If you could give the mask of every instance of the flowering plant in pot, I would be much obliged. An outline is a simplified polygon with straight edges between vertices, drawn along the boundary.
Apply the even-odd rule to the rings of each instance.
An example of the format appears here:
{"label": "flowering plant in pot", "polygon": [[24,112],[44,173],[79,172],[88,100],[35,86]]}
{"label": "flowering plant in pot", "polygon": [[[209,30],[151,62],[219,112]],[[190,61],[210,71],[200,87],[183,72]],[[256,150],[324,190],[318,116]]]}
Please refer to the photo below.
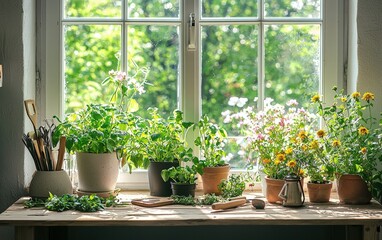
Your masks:
{"label": "flowering plant in pot", "polygon": [[194,140],[195,145],[200,148],[200,152],[203,159],[199,159],[195,158],[193,162],[199,174],[201,175],[203,183],[203,190],[205,194],[214,193],[218,195],[222,192],[218,189],[218,185],[222,180],[227,179],[230,167],[224,160],[225,153],[224,148],[226,140],[227,134],[225,129],[214,123],[210,121],[210,120],[206,114],[193,126],[194,130],[197,129],[198,133],[198,137]]}
{"label": "flowering plant in pot", "polygon": [[143,94],[148,70],[143,68],[137,68],[136,73],[130,76],[124,72],[111,70],[109,73],[109,77],[104,80],[103,84],[111,84],[115,89],[110,99],[110,102],[106,104],[89,104],[83,109],[75,113],[70,114],[62,122],[57,118],[59,123],[53,135],[53,139],[56,145],[61,136],[66,136],[66,147],[70,153],[76,153],[77,166],[79,181],[79,190],[86,193],[114,191],[118,174],[119,162],[117,158],[117,151],[122,164],[139,167],[142,163],[139,157],[143,151],[133,151],[135,146],[142,141],[141,127],[143,120],[134,113],[139,107],[134,98],[138,94]]}
{"label": "flowering plant in pot", "polygon": [[[369,203],[372,196],[379,200],[381,196],[382,182],[382,171],[378,170],[377,166],[381,160],[381,153],[380,149],[381,143],[381,123],[378,123],[375,117],[373,117],[373,110],[374,94],[369,92],[362,94],[358,92],[354,92],[351,94],[344,94],[344,90],[339,90],[334,86],[335,95],[333,104],[329,106],[325,106],[320,96],[315,94],[312,98],[312,102],[317,105],[317,111],[322,118],[327,132],[326,144],[332,146],[326,151],[329,157],[337,177],[338,191],[341,202],[352,204],[355,203]],[[352,180],[352,192],[345,196],[342,191],[350,188],[342,187],[341,183],[349,176]],[[363,186],[358,193],[355,190],[355,179],[360,178],[366,183],[359,183],[359,186]],[[358,199],[353,199],[353,197],[361,197]]]}
{"label": "flowering plant in pot", "polygon": [[268,196],[268,201],[273,202],[280,200],[278,195],[284,182],[283,179],[289,174],[293,173],[303,178],[305,174],[304,170],[306,158],[304,154],[306,149],[308,149],[307,134],[309,127],[315,121],[315,116],[307,111],[303,108],[299,108],[297,100],[291,100],[287,102],[286,106],[273,103],[273,99],[269,98],[264,100],[264,109],[256,112],[255,107],[250,106],[243,109],[239,112],[231,114],[226,118],[226,122],[233,122],[238,124],[235,125],[247,138],[247,143],[243,147],[245,151],[253,152],[255,157],[252,164],[257,166],[266,175],[265,182],[275,187],[274,193],[276,197],[270,197],[270,188],[266,187],[266,189],[263,193]]}
{"label": "flowering plant in pot", "polygon": [[151,195],[158,196],[171,196],[171,188],[169,180],[163,181],[161,174],[161,170],[179,166],[181,160],[185,162],[187,158],[192,158],[192,150],[188,148],[187,144],[185,140],[188,131],[193,124],[193,123],[184,121],[183,116],[183,112],[179,110],[175,110],[172,115],[167,118],[163,118],[158,112],[157,108],[148,108],[151,118],[147,120],[146,134],[147,140],[145,144],[145,149],[146,153],[144,159],[148,166],[149,182]]}

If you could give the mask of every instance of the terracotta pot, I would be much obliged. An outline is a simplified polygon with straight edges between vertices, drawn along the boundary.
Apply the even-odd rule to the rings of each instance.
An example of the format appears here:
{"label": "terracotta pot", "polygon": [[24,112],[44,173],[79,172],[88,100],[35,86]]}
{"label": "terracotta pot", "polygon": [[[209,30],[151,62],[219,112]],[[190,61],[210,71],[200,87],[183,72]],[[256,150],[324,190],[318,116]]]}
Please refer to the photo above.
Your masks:
{"label": "terracotta pot", "polygon": [[62,170],[60,171],[36,171],[33,176],[29,188],[29,195],[33,198],[39,198],[44,199],[49,197],[49,193],[59,196],[66,194],[73,194],[73,189],[72,184],[68,175],[66,171]]}
{"label": "terracotta pot", "polygon": [[340,176],[338,180],[337,181],[337,189],[340,202],[340,203],[349,204],[369,204],[372,197],[367,185],[365,181],[358,175],[349,174],[345,174],[345,175]]}
{"label": "terracotta pot", "polygon": [[115,190],[117,180],[119,171],[119,162],[116,156],[116,152],[112,153],[103,153],[99,154],[91,153],[76,153],[77,166],[78,172],[78,177],[79,183],[78,190],[84,193],[98,193],[111,192]]}
{"label": "terracotta pot", "polygon": [[166,197],[171,196],[172,193],[170,181],[165,182],[162,178],[161,175],[161,170],[179,166],[179,162],[178,161],[170,162],[159,162],[151,161],[149,166],[148,169],[148,176],[149,180],[150,194],[151,196],[155,196]]}
{"label": "terracotta pot", "polygon": [[201,176],[203,183],[203,190],[204,194],[209,194],[213,193],[217,195],[220,195],[221,193],[218,188],[218,184],[223,180],[227,180],[230,168],[230,167],[227,163],[227,165],[215,167],[207,167],[203,169],[203,173]]}
{"label": "terracotta pot", "polygon": [[282,199],[278,196],[283,186],[285,181],[284,180],[268,178],[269,177],[265,177],[266,189],[265,197],[269,203],[274,203],[278,202],[281,203],[282,201]]}
{"label": "terracotta pot", "polygon": [[331,183],[325,183],[321,184],[315,183],[307,183],[308,194],[309,196],[309,201],[313,203],[324,203],[329,202],[331,193],[332,185],[334,185],[330,182]]}
{"label": "terracotta pot", "polygon": [[186,197],[190,196],[194,197],[195,195],[196,184],[184,183],[177,183],[171,182],[171,186],[172,192],[173,195],[182,196],[186,196]]}

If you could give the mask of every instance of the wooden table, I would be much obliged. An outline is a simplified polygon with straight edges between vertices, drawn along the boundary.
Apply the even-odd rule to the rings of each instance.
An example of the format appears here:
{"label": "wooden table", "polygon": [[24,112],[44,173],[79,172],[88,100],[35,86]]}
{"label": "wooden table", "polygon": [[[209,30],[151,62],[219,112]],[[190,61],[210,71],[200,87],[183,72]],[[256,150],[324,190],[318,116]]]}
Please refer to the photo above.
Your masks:
{"label": "wooden table", "polygon": [[[374,240],[378,239],[377,229],[382,223],[382,206],[375,202],[368,205],[341,205],[337,200],[333,200],[329,203],[325,204],[314,204],[307,202],[302,208],[287,208],[277,204],[267,204],[265,209],[261,210],[253,208],[250,203],[248,203],[240,207],[222,211],[214,211],[208,206],[188,206],[172,205],[153,208],[146,208],[133,205],[120,206],[106,209],[102,211],[94,213],[83,213],[75,211],[68,211],[60,213],[50,211],[40,208],[25,209],[22,203],[28,198],[22,198],[11,206],[4,212],[0,216],[0,224],[15,226],[16,239],[30,240],[34,238],[34,228],[40,226],[46,227],[57,226],[195,226],[218,225],[339,225],[359,225],[363,226],[363,239],[368,240]],[[129,198],[144,197],[144,195],[126,195],[120,194],[124,199]],[[249,197],[256,197],[255,193]]]}

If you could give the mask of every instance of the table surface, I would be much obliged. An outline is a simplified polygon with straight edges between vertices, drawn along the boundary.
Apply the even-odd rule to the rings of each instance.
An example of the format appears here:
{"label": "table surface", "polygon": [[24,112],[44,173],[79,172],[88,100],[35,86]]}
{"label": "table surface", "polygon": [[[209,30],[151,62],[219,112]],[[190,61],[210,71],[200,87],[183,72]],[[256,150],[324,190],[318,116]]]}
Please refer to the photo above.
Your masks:
{"label": "table surface", "polygon": [[[225,210],[214,210],[209,206],[191,206],[173,205],[151,208],[141,207],[129,204],[127,205],[108,208],[102,211],[91,213],[84,213],[76,211],[55,212],[49,211],[43,208],[34,208],[28,209],[24,208],[23,202],[29,198],[21,198],[0,215],[0,224],[4,224],[18,226],[189,226],[212,225],[382,225],[382,206],[376,202],[366,205],[344,205],[339,203],[337,199],[331,199],[330,203],[320,204],[314,204],[307,201],[302,208],[290,208],[284,207],[278,204],[272,204],[266,203],[265,209],[256,209],[249,203],[239,207]],[[148,197],[147,193],[137,192],[125,192],[118,195],[124,201],[128,201],[132,199]],[[250,192],[245,194],[248,198],[262,198],[261,194]]]}

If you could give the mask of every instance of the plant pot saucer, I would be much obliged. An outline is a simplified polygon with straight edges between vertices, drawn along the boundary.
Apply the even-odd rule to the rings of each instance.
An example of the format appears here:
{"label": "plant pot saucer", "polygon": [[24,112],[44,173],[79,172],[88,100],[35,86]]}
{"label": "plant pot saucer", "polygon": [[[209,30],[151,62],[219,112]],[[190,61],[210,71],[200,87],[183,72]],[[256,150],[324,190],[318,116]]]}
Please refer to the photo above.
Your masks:
{"label": "plant pot saucer", "polygon": [[116,189],[112,191],[100,192],[92,192],[84,191],[77,189],[76,194],[80,197],[85,195],[89,195],[94,194],[98,196],[99,197],[106,198],[110,196],[110,195],[115,196],[117,196],[120,191],[119,187],[118,189],[117,187]]}

